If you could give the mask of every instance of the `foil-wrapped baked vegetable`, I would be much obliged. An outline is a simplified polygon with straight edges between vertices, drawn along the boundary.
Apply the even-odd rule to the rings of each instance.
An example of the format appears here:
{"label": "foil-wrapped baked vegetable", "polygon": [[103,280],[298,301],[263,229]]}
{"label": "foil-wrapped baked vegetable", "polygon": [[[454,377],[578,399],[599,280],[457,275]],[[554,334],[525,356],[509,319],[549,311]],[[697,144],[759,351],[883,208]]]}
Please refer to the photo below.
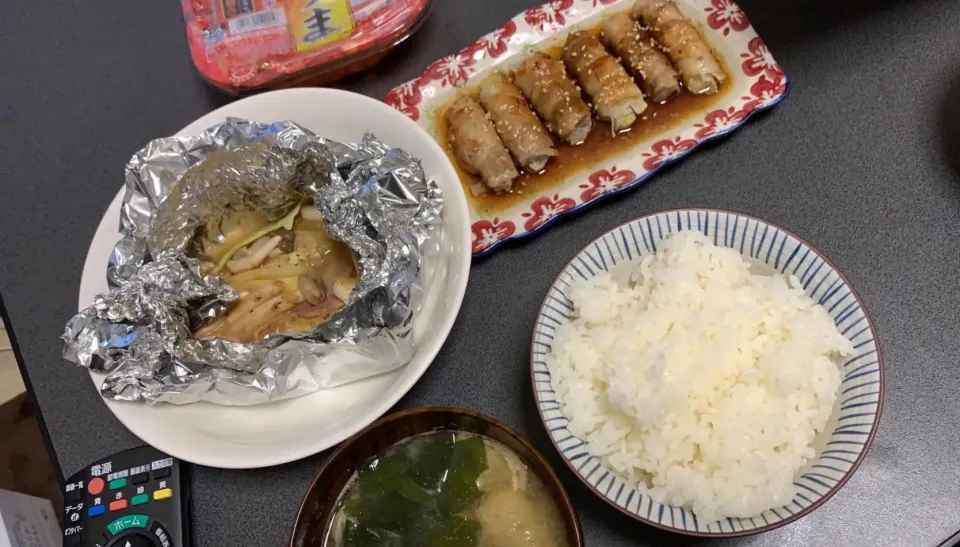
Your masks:
{"label": "foil-wrapped baked vegetable", "polygon": [[[204,400],[221,404],[246,405],[292,397],[351,382],[403,366],[415,352],[411,323],[424,285],[422,251],[428,238],[438,237],[443,197],[416,159],[367,135],[360,144],[349,145],[325,139],[291,122],[259,123],[232,118],[197,137],[156,139],[135,155],[126,166],[126,191],[120,215],[122,239],[115,248],[106,272],[111,290],[66,323],[64,359],[108,374],[100,392],[113,400],[182,403]],[[283,300],[288,316],[253,304]],[[262,320],[231,324],[245,311]]]}

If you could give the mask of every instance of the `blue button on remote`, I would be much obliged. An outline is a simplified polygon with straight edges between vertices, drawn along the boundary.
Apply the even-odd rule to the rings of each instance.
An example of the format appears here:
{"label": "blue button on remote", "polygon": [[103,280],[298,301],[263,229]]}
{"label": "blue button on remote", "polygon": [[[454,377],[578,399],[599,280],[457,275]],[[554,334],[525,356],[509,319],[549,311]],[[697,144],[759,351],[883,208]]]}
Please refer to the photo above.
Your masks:
{"label": "blue button on remote", "polygon": [[192,547],[186,517],[189,513],[189,481],[186,477],[187,466],[147,445],[112,455],[92,463],[71,476],[64,486],[64,523],[62,547]]}

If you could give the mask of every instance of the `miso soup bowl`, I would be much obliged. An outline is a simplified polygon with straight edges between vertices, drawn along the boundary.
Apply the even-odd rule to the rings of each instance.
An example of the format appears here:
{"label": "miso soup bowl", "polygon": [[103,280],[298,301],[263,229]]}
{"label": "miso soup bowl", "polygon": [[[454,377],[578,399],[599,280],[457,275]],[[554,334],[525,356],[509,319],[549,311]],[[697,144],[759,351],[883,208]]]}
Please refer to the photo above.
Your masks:
{"label": "miso soup bowl", "polygon": [[331,454],[309,487],[301,504],[290,539],[289,547],[327,547],[325,541],[336,512],[338,499],[358,468],[399,441],[421,434],[439,430],[454,430],[475,433],[497,441],[514,451],[533,473],[539,478],[555,504],[563,523],[567,541],[571,547],[582,547],[584,543],[580,524],[575,510],[558,477],[540,453],[525,439],[512,429],[497,420],[465,409],[437,407],[429,407],[403,411],[382,418],[345,442]]}

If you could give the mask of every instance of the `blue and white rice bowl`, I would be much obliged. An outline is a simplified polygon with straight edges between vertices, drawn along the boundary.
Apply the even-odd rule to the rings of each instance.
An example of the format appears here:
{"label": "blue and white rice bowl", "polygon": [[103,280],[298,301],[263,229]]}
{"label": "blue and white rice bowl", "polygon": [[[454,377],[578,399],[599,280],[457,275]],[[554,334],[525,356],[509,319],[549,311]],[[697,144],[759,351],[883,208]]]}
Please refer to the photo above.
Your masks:
{"label": "blue and white rice bowl", "polygon": [[[701,209],[667,211],[638,219],[607,232],[578,253],[564,268],[550,288],[538,313],[531,349],[531,376],[538,410],[552,440],[566,463],[585,484],[606,502],[631,517],[659,528],[688,535],[711,537],[727,537],[759,533],[790,523],[819,507],[841,488],[860,464],[871,443],[881,415],[883,392],[883,363],[874,326],[858,294],[834,265],[821,253],[794,234],[762,220],[735,212]],[[570,320],[573,304],[564,293],[572,283],[587,280],[624,262],[636,262],[655,251],[659,242],[678,231],[700,231],[719,246],[733,248],[749,260],[762,262],[777,271],[798,278],[805,293],[825,308],[840,332],[852,342],[855,353],[841,362],[841,386],[827,429],[818,435],[813,446],[822,447],[795,478],[796,496],[789,504],[770,509],[751,518],[727,518],[711,522],[700,521],[690,509],[658,503],[619,477],[586,450],[587,444],[568,430],[569,419],[562,414],[547,362],[557,328]]]}

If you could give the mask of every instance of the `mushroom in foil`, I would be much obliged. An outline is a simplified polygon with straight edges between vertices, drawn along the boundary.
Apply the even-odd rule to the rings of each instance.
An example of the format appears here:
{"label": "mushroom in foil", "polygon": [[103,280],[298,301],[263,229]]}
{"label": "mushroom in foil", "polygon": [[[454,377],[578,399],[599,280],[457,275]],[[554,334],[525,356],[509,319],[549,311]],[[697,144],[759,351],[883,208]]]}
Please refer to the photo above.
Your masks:
{"label": "mushroom in foil", "polygon": [[359,274],[354,253],[347,245],[328,236],[321,216],[311,200],[296,205],[281,218],[271,221],[254,211],[228,209],[222,216],[207,223],[194,240],[203,273],[220,276],[241,296],[224,314],[194,332],[196,338],[218,337],[239,343],[253,343],[271,334],[308,332],[319,325],[344,306],[358,281]]}

